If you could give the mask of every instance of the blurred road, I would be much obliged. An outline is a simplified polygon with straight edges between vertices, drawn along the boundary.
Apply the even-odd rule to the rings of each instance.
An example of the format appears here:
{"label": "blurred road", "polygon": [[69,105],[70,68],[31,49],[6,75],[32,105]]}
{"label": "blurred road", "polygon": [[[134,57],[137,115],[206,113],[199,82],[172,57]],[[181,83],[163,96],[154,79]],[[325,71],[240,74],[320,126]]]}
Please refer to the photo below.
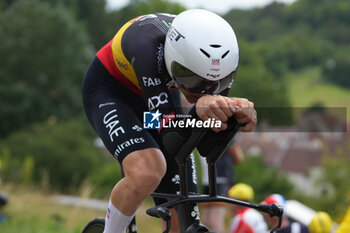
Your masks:
{"label": "blurred road", "polygon": [[66,205],[73,206],[80,206],[88,208],[90,208],[98,210],[103,210],[103,211],[107,209],[108,203],[109,202],[101,200],[95,199],[90,199],[77,197],[73,196],[65,195],[57,195],[59,196],[55,196],[53,200],[54,202]]}

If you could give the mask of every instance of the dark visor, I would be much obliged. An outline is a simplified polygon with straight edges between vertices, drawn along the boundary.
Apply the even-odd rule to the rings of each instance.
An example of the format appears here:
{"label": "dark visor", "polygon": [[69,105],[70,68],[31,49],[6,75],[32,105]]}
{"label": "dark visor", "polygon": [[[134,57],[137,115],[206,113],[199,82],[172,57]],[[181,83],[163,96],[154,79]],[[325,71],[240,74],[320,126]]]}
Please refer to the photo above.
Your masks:
{"label": "dark visor", "polygon": [[219,80],[215,81],[208,80],[196,74],[180,64],[176,62],[173,62],[171,67],[174,78],[179,86],[192,93],[201,94],[218,94],[228,87],[231,82],[235,77],[237,71],[234,71],[225,77]]}

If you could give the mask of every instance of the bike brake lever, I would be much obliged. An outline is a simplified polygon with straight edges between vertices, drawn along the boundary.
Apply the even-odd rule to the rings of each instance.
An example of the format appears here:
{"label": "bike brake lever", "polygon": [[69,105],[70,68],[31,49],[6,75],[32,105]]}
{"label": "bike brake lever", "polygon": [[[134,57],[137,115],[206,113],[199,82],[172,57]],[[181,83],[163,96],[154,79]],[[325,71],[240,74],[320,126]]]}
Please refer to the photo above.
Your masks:
{"label": "bike brake lever", "polygon": [[270,216],[272,217],[277,216],[279,218],[278,225],[271,229],[270,233],[274,233],[275,231],[281,227],[283,214],[283,207],[280,205],[276,203],[272,203],[274,204],[271,204],[270,211]]}
{"label": "bike brake lever", "polygon": [[278,225],[271,229],[270,233],[274,233],[275,231],[281,227],[282,221],[282,216],[278,216],[279,220]]}
{"label": "bike brake lever", "polygon": [[152,207],[154,208],[147,209],[146,212],[149,215],[153,217],[155,217],[163,219],[165,221],[167,221],[171,219],[171,212],[168,208],[162,207]]}
{"label": "bike brake lever", "polygon": [[171,220],[170,219],[166,221],[166,230],[162,233],[169,233],[170,232]]}
{"label": "bike brake lever", "polygon": [[171,212],[168,208],[162,207],[152,207],[154,208],[147,209],[146,212],[149,215],[153,217],[155,217],[163,219],[166,223],[166,230],[162,233],[168,233],[170,231],[171,223]]}

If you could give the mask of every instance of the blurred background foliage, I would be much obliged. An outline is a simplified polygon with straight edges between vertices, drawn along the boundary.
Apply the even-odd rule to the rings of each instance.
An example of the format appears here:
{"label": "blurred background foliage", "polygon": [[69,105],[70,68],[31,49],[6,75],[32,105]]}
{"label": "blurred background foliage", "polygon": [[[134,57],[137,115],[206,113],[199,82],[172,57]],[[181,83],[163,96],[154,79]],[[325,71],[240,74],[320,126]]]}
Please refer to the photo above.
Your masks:
{"label": "blurred background foliage", "polygon": [[[86,182],[95,185],[98,196],[108,193],[120,176],[120,168],[112,157],[94,145],[96,135],[90,127],[84,115],[81,103],[81,84],[84,72],[95,53],[112,38],[120,26],[132,18],[142,14],[158,12],[165,12],[175,14],[185,10],[184,6],[164,0],[133,0],[121,9],[114,10],[106,8],[106,0],[2,0],[0,4],[0,162],[0,176],[3,181],[36,185],[66,192],[70,192]],[[253,101],[256,107],[279,107],[312,106],[303,98],[308,89],[302,91],[292,84],[295,80],[306,81],[311,77],[313,81],[349,92],[350,55],[350,0],[299,0],[290,5],[272,3],[266,7],[247,10],[234,9],[222,16],[233,26],[239,41],[241,52],[241,62],[236,80],[230,94],[247,98]],[[258,158],[251,158],[238,169],[237,176],[254,185],[257,193],[261,194],[258,199],[271,192],[285,193],[287,197],[295,192],[280,171],[268,169]],[[323,205],[332,215],[339,209],[331,207],[334,203],[349,193],[341,189],[341,183],[350,176],[347,166],[337,166],[350,163],[333,160],[324,162],[325,174],[322,181],[327,182],[334,187],[335,192],[324,201],[302,196],[306,203]],[[280,124],[281,118],[285,122],[293,122],[292,113],[259,114],[259,121],[266,121],[272,124]],[[332,171],[342,169],[339,176]]]}

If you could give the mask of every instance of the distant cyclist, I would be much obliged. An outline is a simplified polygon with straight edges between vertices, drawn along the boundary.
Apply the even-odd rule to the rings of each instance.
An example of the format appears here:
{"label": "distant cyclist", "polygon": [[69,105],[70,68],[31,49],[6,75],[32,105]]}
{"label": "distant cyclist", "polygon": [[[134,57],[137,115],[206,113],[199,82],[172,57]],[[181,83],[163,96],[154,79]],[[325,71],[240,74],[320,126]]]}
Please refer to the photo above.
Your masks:
{"label": "distant cyclist", "polygon": [[[282,220],[281,228],[277,230],[276,229],[276,233],[309,233],[307,226],[301,223],[297,222],[290,222],[284,213]],[[284,197],[280,194],[272,194],[265,198],[265,200],[261,203],[264,204],[271,204],[276,203],[282,206],[283,207],[285,207],[286,201]],[[278,218],[276,217],[270,217],[270,215],[264,213],[264,217],[270,228],[274,227],[278,225]]]}
{"label": "distant cyclist", "polygon": [[[177,16],[166,14],[151,14],[138,17],[128,22],[121,27],[112,40],[99,51],[87,69],[83,84],[83,98],[84,108],[89,121],[109,151],[121,163],[125,176],[116,185],[112,191],[106,216],[106,223],[104,233],[123,233],[141,204],[153,191],[171,193],[179,192],[179,180],[177,164],[164,147],[162,141],[170,130],[161,129],[157,130],[147,129],[142,125],[144,112],[153,111],[152,119],[147,119],[153,122],[160,117],[166,121],[181,113],[179,109],[179,89],[190,103],[196,103],[191,113],[194,118],[204,120],[213,118],[222,122],[221,127],[211,127],[216,132],[226,130],[228,117],[234,116],[239,123],[246,123],[241,131],[252,131],[256,124],[256,114],[253,103],[243,98],[224,98],[235,77],[239,61],[239,49],[234,31],[226,21],[216,14],[203,10],[196,9],[185,11]],[[189,187],[190,191],[196,191],[196,180],[193,173]],[[177,218],[173,218],[171,232],[178,232]],[[156,199],[158,205],[166,200]],[[194,168],[193,164],[189,163],[189,169]],[[172,217],[177,217],[173,212]]]}

